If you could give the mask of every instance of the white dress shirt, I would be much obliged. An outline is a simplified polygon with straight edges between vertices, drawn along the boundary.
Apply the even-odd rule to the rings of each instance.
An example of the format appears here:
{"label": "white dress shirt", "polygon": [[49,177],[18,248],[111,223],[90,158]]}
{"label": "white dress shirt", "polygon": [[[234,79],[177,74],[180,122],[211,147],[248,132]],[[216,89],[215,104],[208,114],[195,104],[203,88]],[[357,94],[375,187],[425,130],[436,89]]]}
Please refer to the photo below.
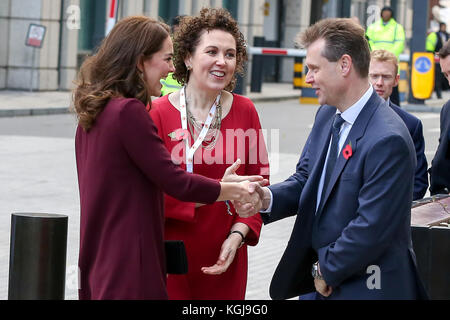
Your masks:
{"label": "white dress shirt", "polygon": [[[367,102],[370,98],[373,92],[373,87],[369,85],[369,88],[363,96],[354,104],[342,113],[337,109],[337,114],[341,113],[341,117],[346,121],[342,125],[340,131],[338,146],[338,157],[346,140],[351,129],[359,114]],[[317,196],[316,211],[317,211],[321,199],[325,176],[326,168],[326,164],[323,169],[319,183]],[[330,141],[325,161],[325,165],[328,158],[331,144],[331,138]]]}
{"label": "white dress shirt", "polygon": [[[370,98],[373,92],[373,87],[370,85],[368,89],[362,97],[354,104],[342,113],[338,109],[336,113],[341,113],[341,117],[345,120],[341,127],[338,146],[338,156],[346,140],[351,129],[359,114],[363,108]],[[321,198],[324,181],[325,174],[325,170],[326,166],[324,166],[319,183],[317,195],[317,199],[316,210],[317,211]],[[268,189],[270,193],[270,204],[267,210],[263,211],[263,210],[259,211],[262,213],[270,213],[272,209],[273,201],[273,195],[270,189]],[[328,158],[328,154],[330,150],[331,142],[330,138],[330,142],[325,160],[325,164]]]}

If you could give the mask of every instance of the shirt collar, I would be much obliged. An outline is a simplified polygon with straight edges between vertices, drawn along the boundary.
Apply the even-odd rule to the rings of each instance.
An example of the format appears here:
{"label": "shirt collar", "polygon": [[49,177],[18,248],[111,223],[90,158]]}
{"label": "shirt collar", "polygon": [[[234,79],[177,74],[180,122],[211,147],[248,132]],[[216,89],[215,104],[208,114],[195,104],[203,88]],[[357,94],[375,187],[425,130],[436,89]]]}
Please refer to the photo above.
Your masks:
{"label": "shirt collar", "polygon": [[[361,98],[354,104],[342,113],[341,114],[342,118],[348,123],[350,123],[350,125],[353,125],[355,121],[359,114],[370,98],[373,92],[373,88],[370,84],[369,88]],[[339,111],[336,113],[340,113]]]}
{"label": "shirt collar", "polygon": [[380,20],[382,24],[383,25],[385,26],[389,24],[393,21],[395,22],[395,20],[392,16],[389,21],[385,22],[383,21],[385,20],[381,19]]}

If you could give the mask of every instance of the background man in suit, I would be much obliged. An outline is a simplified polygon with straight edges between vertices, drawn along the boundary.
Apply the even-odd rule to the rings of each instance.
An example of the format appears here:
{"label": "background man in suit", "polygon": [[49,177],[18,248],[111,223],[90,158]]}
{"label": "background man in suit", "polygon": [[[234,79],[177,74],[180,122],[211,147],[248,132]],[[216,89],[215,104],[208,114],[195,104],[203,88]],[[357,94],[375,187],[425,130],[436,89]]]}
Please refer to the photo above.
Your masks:
{"label": "background man in suit", "polygon": [[393,87],[397,86],[399,81],[398,68],[398,62],[396,56],[387,50],[376,50],[371,52],[371,58],[369,72],[369,80],[378,94],[389,103],[389,105],[400,117],[407,127],[415,146],[417,162],[415,173],[413,200],[421,199],[425,195],[428,185],[427,161],[424,153],[425,145],[423,134],[422,123],[418,118],[410,114],[393,103],[389,98],[392,92]]}
{"label": "background man in suit", "polygon": [[[442,108],[440,116],[440,133],[439,144],[430,169],[430,191],[431,195],[440,194],[448,194],[450,189],[450,100]],[[447,41],[439,52],[441,69],[444,75],[450,83],[450,41]]]}
{"label": "background man in suit", "polygon": [[[426,42],[426,51],[435,53],[437,54],[442,48],[444,43],[449,39],[449,35],[446,31],[446,24],[441,22],[439,25],[439,31],[435,32],[430,32],[427,37]],[[442,89],[444,81],[445,80],[440,67],[439,59],[435,59],[435,91],[438,99],[442,99]]]}
{"label": "background man in suit", "polygon": [[[394,53],[398,60],[401,53],[403,52],[405,43],[405,34],[403,26],[394,19],[394,13],[391,7],[386,6],[381,9],[381,19],[370,25],[367,29],[366,35],[368,39],[370,48],[371,50],[384,49]],[[394,87],[390,97],[396,105],[400,106],[400,101],[398,88]]]}
{"label": "background man in suit", "polygon": [[363,28],[350,19],[324,19],[309,27],[299,38],[301,44],[307,48],[306,64],[309,69],[306,80],[315,90],[321,105],[294,174],[285,181],[266,188],[254,187],[261,198],[262,216],[266,224],[297,213],[297,218],[287,247],[273,277],[270,288],[271,297],[275,299],[285,299],[316,290],[319,298],[327,297],[331,299],[415,299],[426,295],[419,279],[410,234],[410,217],[414,175],[416,160],[413,142],[405,125],[374,91],[368,80],[370,54]]}

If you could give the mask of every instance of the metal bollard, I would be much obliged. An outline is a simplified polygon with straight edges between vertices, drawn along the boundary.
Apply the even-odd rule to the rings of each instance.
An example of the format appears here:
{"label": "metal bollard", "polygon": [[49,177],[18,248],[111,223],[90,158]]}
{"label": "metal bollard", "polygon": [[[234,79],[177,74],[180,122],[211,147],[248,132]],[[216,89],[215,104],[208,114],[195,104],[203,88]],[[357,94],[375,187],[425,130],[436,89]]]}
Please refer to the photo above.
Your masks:
{"label": "metal bollard", "polygon": [[295,57],[294,60],[294,67],[293,84],[293,88],[296,89],[302,89],[303,85],[303,57]]}
{"label": "metal bollard", "polygon": [[306,76],[308,72],[308,70],[307,66],[304,66],[304,71],[302,74],[302,78],[301,82],[302,84],[300,100],[300,104],[314,104],[319,105],[318,98],[315,92],[316,90],[312,88],[310,84],[306,83]]}
{"label": "metal bollard", "polygon": [[398,85],[399,96],[400,102],[406,102],[409,91],[409,86],[408,79],[410,78],[409,71],[409,66],[408,62],[401,62],[399,63],[400,75],[400,79]]}
{"label": "metal bollard", "polygon": [[237,81],[234,89],[233,92],[234,93],[245,96],[247,94],[246,85],[247,79],[246,75],[247,69],[247,64],[245,64],[244,67],[243,75],[237,74],[236,77]]}
{"label": "metal bollard", "polygon": [[64,300],[65,294],[66,258],[67,248],[68,217],[64,215],[31,213],[13,213],[11,219],[11,231],[10,254],[8,300]]}
{"label": "metal bollard", "polygon": [[[259,55],[255,55],[253,56],[252,65],[251,77],[250,90],[252,92],[261,92],[262,88],[263,76],[263,57]],[[254,37],[254,46],[260,47],[264,46],[265,41],[265,37]]]}

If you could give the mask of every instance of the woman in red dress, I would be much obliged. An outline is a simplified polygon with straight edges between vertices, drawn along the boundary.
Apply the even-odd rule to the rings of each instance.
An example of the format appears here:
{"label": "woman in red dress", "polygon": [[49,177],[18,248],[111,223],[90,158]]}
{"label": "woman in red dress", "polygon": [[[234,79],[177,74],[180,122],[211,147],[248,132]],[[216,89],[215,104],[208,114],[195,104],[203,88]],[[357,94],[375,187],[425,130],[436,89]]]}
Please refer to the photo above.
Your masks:
{"label": "woman in red dress", "polygon": [[145,106],[150,100],[150,95],[159,96],[161,87],[159,80],[174,70],[172,61],[173,49],[167,25],[146,17],[128,17],[118,23],[103,42],[96,54],[85,61],[80,69],[79,82],[74,92],[74,105],[79,123],[76,134],[75,145],[81,208],[79,266],[80,278],[79,299],[167,299],[166,282],[166,271],[163,240],[164,217],[163,210],[163,191],[181,200],[211,203],[217,200],[235,199],[253,202],[247,191],[248,184],[226,183],[187,173],[175,165],[157,133],[157,129],[145,110]]}
{"label": "woman in red dress", "polygon": [[[202,9],[198,17],[184,17],[175,36],[175,78],[184,86],[181,90],[153,101],[150,114],[158,129],[159,134],[172,156],[172,160],[191,172],[222,181],[240,181],[245,176],[260,175],[268,179],[269,170],[267,153],[257,112],[253,104],[248,98],[230,93],[234,86],[236,72],[242,72],[244,62],[247,58],[243,35],[239,30],[236,22],[225,9]],[[165,199],[165,239],[184,240],[188,258],[188,275],[167,275],[169,299],[244,299],[247,281],[247,245],[255,246],[258,242],[262,221],[258,214],[250,218],[240,218],[229,203],[219,202],[209,205],[182,202],[166,194]],[[235,164],[226,171],[228,165]]]}

